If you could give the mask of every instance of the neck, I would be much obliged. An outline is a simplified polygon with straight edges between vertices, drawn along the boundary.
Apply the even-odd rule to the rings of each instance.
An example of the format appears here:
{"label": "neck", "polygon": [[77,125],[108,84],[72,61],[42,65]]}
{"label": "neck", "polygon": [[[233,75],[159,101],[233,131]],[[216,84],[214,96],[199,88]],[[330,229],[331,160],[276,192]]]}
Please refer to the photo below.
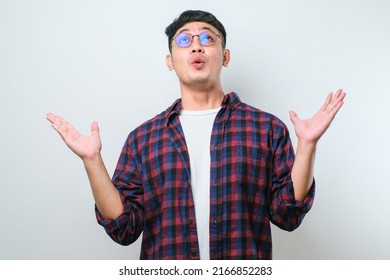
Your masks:
{"label": "neck", "polygon": [[221,87],[213,89],[201,89],[191,88],[191,89],[181,87],[181,95],[182,99],[181,104],[183,110],[194,110],[192,111],[201,110],[205,110],[217,108],[221,106],[222,101],[224,97],[224,93]]}

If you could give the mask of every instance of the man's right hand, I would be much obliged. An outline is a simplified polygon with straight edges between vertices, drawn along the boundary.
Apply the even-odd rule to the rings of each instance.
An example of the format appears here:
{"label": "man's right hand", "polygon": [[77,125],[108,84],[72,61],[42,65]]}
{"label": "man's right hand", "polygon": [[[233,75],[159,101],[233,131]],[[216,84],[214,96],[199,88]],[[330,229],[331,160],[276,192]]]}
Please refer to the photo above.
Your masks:
{"label": "man's right hand", "polygon": [[100,154],[102,146],[99,132],[99,128],[97,122],[93,122],[91,126],[91,136],[86,136],[82,135],[70,124],[60,116],[52,113],[48,113],[47,118],[51,123],[53,128],[59,133],[61,137],[68,147],[84,161],[85,160],[93,159],[96,155]]}
{"label": "man's right hand", "polygon": [[52,124],[52,126],[60,135],[68,147],[83,160],[84,164],[90,183],[97,208],[104,219],[116,219],[123,211],[122,201],[118,191],[113,184],[107,171],[100,153],[102,146],[97,122],[93,122],[91,126],[91,136],[86,136],[82,135],[60,116],[51,113],[47,113],[47,118]]}

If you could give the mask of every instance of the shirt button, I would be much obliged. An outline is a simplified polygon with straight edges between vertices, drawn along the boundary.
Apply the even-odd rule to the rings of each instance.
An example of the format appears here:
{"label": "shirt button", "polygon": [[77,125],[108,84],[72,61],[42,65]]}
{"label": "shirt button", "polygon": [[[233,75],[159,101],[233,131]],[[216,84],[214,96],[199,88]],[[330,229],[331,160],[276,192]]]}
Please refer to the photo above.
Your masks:
{"label": "shirt button", "polygon": [[192,252],[192,257],[195,258],[198,256],[197,252]]}
{"label": "shirt button", "polygon": [[192,224],[194,223],[193,219],[189,219],[189,224],[193,225]]}

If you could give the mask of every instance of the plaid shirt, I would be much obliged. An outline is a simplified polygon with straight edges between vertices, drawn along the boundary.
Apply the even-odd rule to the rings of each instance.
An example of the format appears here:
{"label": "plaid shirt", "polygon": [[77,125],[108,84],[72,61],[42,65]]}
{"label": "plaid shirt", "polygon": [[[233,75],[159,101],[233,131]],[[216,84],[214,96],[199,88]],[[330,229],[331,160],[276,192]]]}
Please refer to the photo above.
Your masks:
{"label": "plaid shirt", "polygon": [[[210,259],[272,259],[272,246],[270,222],[285,230],[291,231],[297,228],[312,205],[314,197],[314,182],[307,197],[302,201],[295,201],[291,178],[291,171],[294,160],[294,153],[287,128],[279,119],[272,115],[241,102],[235,92],[224,96],[221,109],[217,115],[213,127],[210,145],[211,160],[210,193],[204,195],[210,195]],[[124,205],[124,212],[116,220],[104,220],[96,209],[98,221],[113,240],[123,245],[129,245],[143,233],[140,259],[199,259],[199,252],[195,219],[195,212],[190,183],[190,164],[188,151],[179,118],[181,103],[179,98],[173,105],[163,112],[130,133],[123,148],[112,181],[119,191]]]}

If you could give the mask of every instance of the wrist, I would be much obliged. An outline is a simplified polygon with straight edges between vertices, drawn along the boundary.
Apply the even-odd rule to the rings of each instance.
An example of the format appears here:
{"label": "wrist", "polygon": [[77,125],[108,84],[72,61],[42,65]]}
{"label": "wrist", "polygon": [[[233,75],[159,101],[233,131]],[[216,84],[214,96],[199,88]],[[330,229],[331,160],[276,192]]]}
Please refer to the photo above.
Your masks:
{"label": "wrist", "polygon": [[82,160],[85,166],[87,166],[99,164],[103,161],[102,158],[101,153],[99,152],[97,152],[93,154],[88,156],[83,157]]}
{"label": "wrist", "polygon": [[317,143],[317,142],[310,141],[306,141],[301,139],[298,139],[297,149],[297,153],[300,152],[310,153],[314,153],[316,151]]}

